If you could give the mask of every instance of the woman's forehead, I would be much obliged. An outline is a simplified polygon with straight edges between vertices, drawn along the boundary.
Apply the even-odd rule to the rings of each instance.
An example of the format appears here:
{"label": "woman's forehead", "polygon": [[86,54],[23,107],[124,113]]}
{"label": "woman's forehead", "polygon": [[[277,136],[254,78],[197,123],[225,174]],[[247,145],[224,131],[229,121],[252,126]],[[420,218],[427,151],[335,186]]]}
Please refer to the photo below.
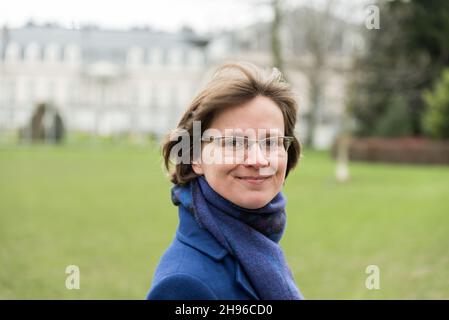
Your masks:
{"label": "woman's forehead", "polygon": [[209,128],[203,132],[203,136],[213,136],[220,137],[218,136],[233,137],[246,137],[250,139],[262,139],[272,137],[278,137],[284,135],[284,130],[277,128],[272,128],[268,129],[262,128],[257,129],[249,128],[244,130],[239,128],[227,128],[223,130],[220,130],[216,128]]}
{"label": "woman's forehead", "polygon": [[281,109],[270,99],[266,97],[257,97],[242,105],[228,108],[218,113],[214,118],[210,126],[223,131],[227,129],[242,130],[264,130],[268,131],[273,130],[283,131],[284,127],[284,118]]}
{"label": "woman's forehead", "polygon": [[277,125],[272,125],[265,123],[256,123],[253,121],[250,122],[239,123],[237,122],[233,123],[229,123],[225,125],[216,125],[212,124],[209,129],[214,129],[221,133],[221,135],[230,136],[236,136],[259,137],[263,137],[283,134],[284,130],[283,121]]}

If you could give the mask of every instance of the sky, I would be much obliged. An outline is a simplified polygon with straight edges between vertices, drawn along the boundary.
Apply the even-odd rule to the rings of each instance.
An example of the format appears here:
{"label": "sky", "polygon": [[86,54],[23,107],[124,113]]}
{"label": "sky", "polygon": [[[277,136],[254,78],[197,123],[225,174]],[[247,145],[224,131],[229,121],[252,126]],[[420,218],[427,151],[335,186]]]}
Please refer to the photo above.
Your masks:
{"label": "sky", "polygon": [[271,13],[267,0],[134,0],[115,0],[111,1],[101,0],[78,0],[74,1],[48,0],[1,0],[0,5],[0,26],[19,27],[31,20],[38,24],[49,22],[57,23],[67,27],[78,27],[85,24],[94,24],[101,27],[119,29],[147,25],[161,30],[172,31],[177,31],[185,24],[200,32],[216,31],[246,25],[256,20],[270,19]]}
{"label": "sky", "polygon": [[[184,25],[192,27],[195,31],[204,33],[231,29],[244,26],[256,21],[264,21],[271,20],[272,14],[269,4],[271,0],[115,0],[109,1],[103,0],[0,0],[0,27],[6,25],[11,28],[22,26],[30,20],[38,24],[47,23],[56,23],[68,28],[75,28],[88,24],[93,24],[103,28],[124,29],[139,26],[149,26],[159,30],[172,31],[177,31]],[[350,19],[353,3],[367,2],[367,0],[333,0],[344,4],[340,7],[340,13],[345,13]],[[312,2],[305,0],[283,0],[286,6],[302,4],[312,5],[316,7],[329,0],[316,0]]]}

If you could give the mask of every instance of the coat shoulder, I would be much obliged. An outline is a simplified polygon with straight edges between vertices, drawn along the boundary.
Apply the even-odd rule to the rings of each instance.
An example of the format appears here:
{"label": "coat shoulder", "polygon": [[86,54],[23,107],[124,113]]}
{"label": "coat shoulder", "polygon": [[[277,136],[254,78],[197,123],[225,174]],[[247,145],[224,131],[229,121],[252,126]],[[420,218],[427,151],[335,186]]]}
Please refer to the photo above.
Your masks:
{"label": "coat shoulder", "polygon": [[211,287],[218,279],[223,279],[223,275],[228,275],[222,261],[216,261],[210,257],[182,242],[175,238],[172,243],[163,255],[156,269],[152,283],[152,287],[147,297],[149,299],[217,299]]}
{"label": "coat shoulder", "polygon": [[180,207],[179,213],[180,221],[176,234],[172,242],[161,258],[153,276],[152,282],[147,299],[207,299],[246,300],[259,299],[236,259],[205,229],[200,227],[192,214]]}
{"label": "coat shoulder", "polygon": [[147,299],[154,300],[216,300],[218,298],[209,286],[200,279],[190,274],[175,273],[166,276],[157,283],[148,294]]}
{"label": "coat shoulder", "polygon": [[182,242],[175,238],[172,243],[163,255],[156,269],[150,290],[147,295],[147,299],[158,300],[207,300],[214,299],[244,300],[251,299],[239,285],[236,281],[236,275],[235,262],[231,256],[227,255],[218,260]]}
{"label": "coat shoulder", "polygon": [[176,273],[191,275],[207,283],[210,278],[215,275],[214,272],[222,272],[224,266],[222,260],[215,260],[202,252],[182,242],[175,238],[172,243],[162,256],[155,273],[155,281],[160,280],[168,275]]}

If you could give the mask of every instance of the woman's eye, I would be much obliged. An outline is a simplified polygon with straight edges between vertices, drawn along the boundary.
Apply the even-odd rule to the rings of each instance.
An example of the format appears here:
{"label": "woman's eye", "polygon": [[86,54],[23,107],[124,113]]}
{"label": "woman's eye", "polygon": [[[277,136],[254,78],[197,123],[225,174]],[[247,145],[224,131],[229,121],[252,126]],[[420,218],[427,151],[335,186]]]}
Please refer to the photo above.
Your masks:
{"label": "woman's eye", "polygon": [[278,143],[277,140],[277,138],[269,138],[265,140],[265,146],[269,148],[276,147]]}
{"label": "woman's eye", "polygon": [[235,144],[235,139],[227,139],[226,142],[226,146],[229,147],[233,147]]}
{"label": "woman's eye", "polygon": [[237,148],[242,146],[243,144],[242,139],[237,138],[235,137],[231,137],[233,138],[229,138],[225,139],[225,146],[228,147]]}

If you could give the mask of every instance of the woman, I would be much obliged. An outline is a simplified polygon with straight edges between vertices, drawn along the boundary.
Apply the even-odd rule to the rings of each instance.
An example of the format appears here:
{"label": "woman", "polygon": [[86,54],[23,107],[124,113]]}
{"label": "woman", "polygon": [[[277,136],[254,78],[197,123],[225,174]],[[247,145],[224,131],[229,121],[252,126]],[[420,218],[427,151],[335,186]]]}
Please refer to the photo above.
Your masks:
{"label": "woman", "polygon": [[181,119],[176,130],[163,145],[165,164],[174,185],[172,189],[172,202],[179,207],[179,224],[175,238],[160,260],[147,299],[241,299],[286,300],[303,298],[294,281],[279,244],[286,223],[285,200],[281,190],[289,171],[295,167],[300,154],[300,145],[294,134],[298,106],[290,89],[276,69],[270,74],[266,74],[252,64],[227,64],[218,70],[203,91],[199,93]]}

